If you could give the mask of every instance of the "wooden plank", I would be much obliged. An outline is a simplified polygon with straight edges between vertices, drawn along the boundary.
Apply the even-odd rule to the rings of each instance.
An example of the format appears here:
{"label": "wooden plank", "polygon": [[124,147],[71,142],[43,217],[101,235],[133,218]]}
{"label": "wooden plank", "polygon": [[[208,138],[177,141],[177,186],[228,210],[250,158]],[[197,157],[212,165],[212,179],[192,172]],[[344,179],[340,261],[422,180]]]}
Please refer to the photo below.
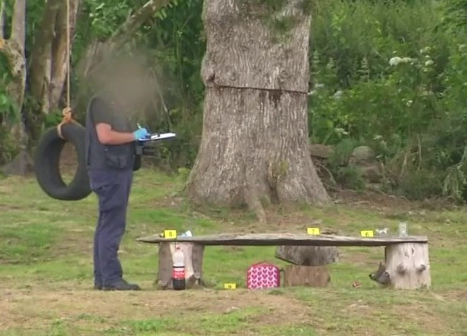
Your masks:
{"label": "wooden plank", "polygon": [[225,245],[234,246],[266,246],[289,245],[312,246],[385,246],[404,243],[427,243],[429,239],[425,236],[395,237],[386,236],[382,237],[356,237],[329,235],[311,235],[298,233],[267,233],[261,234],[221,234],[176,238],[178,239],[166,239],[157,235],[138,238],[137,241],[147,243],[157,244],[163,242],[180,242],[195,243],[205,246]]}

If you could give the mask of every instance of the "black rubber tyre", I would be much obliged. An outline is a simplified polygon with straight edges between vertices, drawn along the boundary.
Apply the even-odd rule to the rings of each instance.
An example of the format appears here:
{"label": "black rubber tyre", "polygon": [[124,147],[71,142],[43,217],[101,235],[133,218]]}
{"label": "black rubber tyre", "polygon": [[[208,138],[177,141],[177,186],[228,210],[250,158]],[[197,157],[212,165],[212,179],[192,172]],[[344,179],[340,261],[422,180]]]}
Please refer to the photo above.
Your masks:
{"label": "black rubber tyre", "polygon": [[[34,162],[34,167],[37,181],[42,190],[50,197],[58,200],[73,201],[84,199],[91,193],[90,185],[85,162],[85,129],[81,125],[72,123],[62,125],[62,134],[66,140],[60,138],[56,127],[50,128],[45,132],[40,140],[35,153]],[[61,152],[64,146],[67,141],[72,143],[76,151],[78,159],[78,167],[73,179],[68,185],[64,182],[60,173],[59,161]]]}

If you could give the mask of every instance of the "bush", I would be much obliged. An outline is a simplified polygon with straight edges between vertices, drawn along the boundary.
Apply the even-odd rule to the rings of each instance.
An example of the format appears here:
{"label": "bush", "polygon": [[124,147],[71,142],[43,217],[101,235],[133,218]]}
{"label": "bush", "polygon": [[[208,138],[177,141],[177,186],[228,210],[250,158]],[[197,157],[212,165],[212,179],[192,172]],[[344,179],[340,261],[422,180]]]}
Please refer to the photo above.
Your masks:
{"label": "bush", "polygon": [[319,2],[313,25],[313,40],[314,53],[311,59],[314,85],[311,92],[310,105],[311,136],[312,141],[339,145],[346,138],[370,145],[377,150],[379,159],[384,162],[394,189],[410,198],[417,199],[444,194],[460,199],[466,184],[464,175],[467,171],[463,160],[467,138],[465,132],[467,125],[466,97],[464,93],[467,83],[466,45],[462,44],[464,31],[460,28],[453,39],[452,24],[446,18],[450,12],[443,1],[402,1],[382,2],[362,1],[358,2],[334,1],[330,2]]}

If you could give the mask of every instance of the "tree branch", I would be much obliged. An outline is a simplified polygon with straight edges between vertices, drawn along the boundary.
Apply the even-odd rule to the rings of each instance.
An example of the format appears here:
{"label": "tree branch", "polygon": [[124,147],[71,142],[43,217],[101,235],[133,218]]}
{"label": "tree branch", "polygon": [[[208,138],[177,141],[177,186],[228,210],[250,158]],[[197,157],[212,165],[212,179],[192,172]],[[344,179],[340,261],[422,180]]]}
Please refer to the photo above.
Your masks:
{"label": "tree branch", "polygon": [[101,65],[107,61],[113,54],[113,52],[126,42],[130,36],[134,34],[139,28],[143,24],[153,16],[155,12],[156,12],[168,5],[173,0],[150,0],[144,4],[144,5],[131,15],[126,20],[105,43],[94,43],[89,46],[85,57],[82,58],[78,66],[80,74],[83,78],[91,76],[100,69]]}
{"label": "tree branch", "polygon": [[123,42],[130,36],[136,32],[142,24],[143,24],[153,16],[155,12],[156,12],[168,5],[172,0],[150,0],[140,8],[124,22],[116,32],[111,37],[108,42],[111,44],[118,44]]}

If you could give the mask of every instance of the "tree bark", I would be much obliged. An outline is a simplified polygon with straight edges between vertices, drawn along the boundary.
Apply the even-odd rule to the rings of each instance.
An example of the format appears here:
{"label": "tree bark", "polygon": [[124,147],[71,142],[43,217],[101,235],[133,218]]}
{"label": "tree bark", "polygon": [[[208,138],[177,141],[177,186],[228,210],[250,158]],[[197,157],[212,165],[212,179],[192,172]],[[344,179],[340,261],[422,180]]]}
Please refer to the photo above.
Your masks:
{"label": "tree bark", "polygon": [[396,289],[410,289],[429,288],[431,284],[430,265],[428,249],[428,244],[405,243],[407,244],[396,244],[387,246],[385,252],[386,257],[385,264],[385,272],[389,278],[389,285]]}
{"label": "tree bark", "polygon": [[26,131],[22,116],[22,110],[27,78],[25,51],[26,27],[26,0],[15,0],[12,23],[12,33],[10,39],[15,42],[19,54],[17,60],[20,71],[15,76],[14,82],[17,105],[19,118],[12,128],[12,132],[20,150],[24,152],[26,150],[29,138]]}
{"label": "tree bark", "polygon": [[12,28],[11,39],[16,41],[22,48],[24,53],[25,46],[26,30],[26,0],[16,0],[15,3],[13,16],[12,23]]}
{"label": "tree bark", "polygon": [[79,4],[79,0],[70,0],[70,14],[69,18],[70,30],[70,46],[67,45],[67,5],[64,1],[58,11],[55,26],[55,37],[52,42],[51,61],[50,89],[49,94],[49,108],[54,109],[58,108],[63,91],[67,76],[68,57],[67,50],[69,47],[71,53],[75,32],[76,22]]}
{"label": "tree bark", "polygon": [[6,56],[11,74],[13,79],[7,86],[7,93],[14,102],[16,106],[16,110],[15,117],[9,126],[12,135],[19,150],[23,150],[27,148],[28,138],[21,116],[22,107],[24,98],[26,78],[26,65],[24,53],[25,48],[26,0],[16,0],[13,8],[12,27],[12,33],[9,40],[5,40],[0,37],[0,51]]}
{"label": "tree bark", "polygon": [[309,75],[308,51],[311,16],[301,10],[302,0],[290,0],[277,16],[290,18],[295,22],[287,38],[276,38],[275,33],[265,22],[266,18],[250,9],[240,0],[210,0],[204,2],[203,18],[207,40],[207,48],[202,67],[202,77],[206,87],[202,140],[196,161],[187,182],[187,192],[192,201],[231,206],[247,204],[256,212],[260,220],[265,220],[261,202],[292,202],[323,203],[329,200],[327,193],[317,175],[308,151],[307,98]]}
{"label": "tree bark", "polygon": [[30,93],[39,105],[39,111],[44,114],[48,114],[49,110],[49,92],[50,76],[51,54],[52,44],[54,37],[57,16],[60,6],[65,2],[62,0],[47,0],[41,24],[37,30],[37,32],[31,55],[30,76]]}
{"label": "tree bark", "polygon": [[4,1],[0,1],[0,37],[2,40],[5,36],[4,34],[5,20],[4,10],[5,8],[5,3]]}
{"label": "tree bark", "polygon": [[22,46],[16,41],[11,39],[7,40],[0,38],[0,51],[5,55],[8,62],[8,65],[13,78],[12,82],[8,83],[7,90],[8,95],[12,98],[17,106],[18,112],[20,112],[24,95],[24,89],[26,77],[25,61]]}
{"label": "tree bark", "polygon": [[289,262],[296,265],[307,266],[320,266],[330,264],[338,261],[339,254],[337,248],[332,246],[297,246],[289,245],[287,246],[279,246],[276,248],[275,257],[282,260]]}

